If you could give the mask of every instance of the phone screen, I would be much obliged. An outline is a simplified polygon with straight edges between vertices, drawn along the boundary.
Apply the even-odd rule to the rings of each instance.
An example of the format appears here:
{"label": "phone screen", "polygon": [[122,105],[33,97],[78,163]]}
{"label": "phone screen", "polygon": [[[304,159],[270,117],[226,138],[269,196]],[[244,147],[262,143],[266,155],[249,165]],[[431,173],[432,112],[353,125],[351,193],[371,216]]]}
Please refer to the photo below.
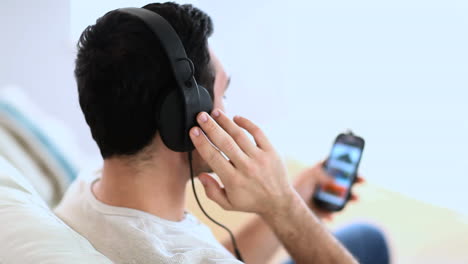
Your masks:
{"label": "phone screen", "polygon": [[330,156],[325,165],[325,168],[329,175],[333,177],[334,179],[333,183],[322,186],[316,194],[316,198],[337,206],[341,206],[346,202],[349,188],[350,188],[354,180],[362,153],[362,149],[356,146],[350,145],[344,143],[336,142],[332,148]]}

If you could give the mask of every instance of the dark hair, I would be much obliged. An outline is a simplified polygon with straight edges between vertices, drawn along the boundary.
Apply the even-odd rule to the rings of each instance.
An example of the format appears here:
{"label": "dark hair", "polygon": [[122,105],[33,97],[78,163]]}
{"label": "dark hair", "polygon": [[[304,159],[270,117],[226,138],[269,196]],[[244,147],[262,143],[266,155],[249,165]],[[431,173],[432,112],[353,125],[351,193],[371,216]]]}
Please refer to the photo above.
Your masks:
{"label": "dark hair", "polygon": [[[156,37],[143,22],[129,15],[115,11],[111,11],[97,20],[95,25],[88,26],[82,34],[77,45],[78,49],[75,72],[78,88],[80,105],[90,129],[91,133],[99,148],[103,158],[107,158],[118,155],[130,155],[135,154],[151,143],[157,132],[156,114],[159,107],[159,102],[170,90],[175,89],[176,83],[166,55]],[[197,82],[207,88],[213,98],[214,73],[210,61],[207,39],[213,32],[213,26],[210,17],[202,11],[190,5],[182,5],[169,2],[149,4],[143,7],[149,10],[156,12],[167,20],[178,34],[186,50],[188,56],[193,62],[196,70],[195,75]]]}

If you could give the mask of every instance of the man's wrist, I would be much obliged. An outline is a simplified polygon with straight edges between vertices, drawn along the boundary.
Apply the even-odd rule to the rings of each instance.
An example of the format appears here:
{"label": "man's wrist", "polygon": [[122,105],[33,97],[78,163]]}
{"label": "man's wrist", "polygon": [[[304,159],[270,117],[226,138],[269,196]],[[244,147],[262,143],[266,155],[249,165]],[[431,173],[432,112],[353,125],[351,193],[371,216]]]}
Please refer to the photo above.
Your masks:
{"label": "man's wrist", "polygon": [[284,193],[270,208],[270,209],[258,215],[270,226],[277,223],[283,222],[297,213],[295,212],[299,210],[303,211],[303,207],[307,208],[307,206],[304,202],[300,195],[291,187],[291,188]]}

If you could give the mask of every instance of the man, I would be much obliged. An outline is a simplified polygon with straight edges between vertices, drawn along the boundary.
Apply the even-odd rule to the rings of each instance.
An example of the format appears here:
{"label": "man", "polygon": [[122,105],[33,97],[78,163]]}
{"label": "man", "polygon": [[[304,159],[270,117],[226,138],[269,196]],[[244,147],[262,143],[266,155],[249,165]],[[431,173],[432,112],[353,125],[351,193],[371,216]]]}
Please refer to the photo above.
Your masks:
{"label": "man", "polygon": [[[70,188],[56,211],[57,215],[91,242],[95,248],[117,263],[239,263],[230,252],[235,251],[230,244],[220,245],[206,227],[185,210],[185,187],[189,178],[188,154],[175,152],[166,147],[158,133],[158,125],[155,119],[162,98],[176,86],[167,58],[154,34],[139,20],[123,13],[113,11],[108,13],[83,32],[79,42],[75,73],[79,91],[79,100],[87,123],[104,159],[102,170],[84,173]],[[206,14],[190,5],[165,3],[148,5],[144,7],[161,15],[170,23],[179,35],[189,57],[194,63],[196,80],[210,92],[214,102],[213,113],[200,113],[197,118],[200,127],[191,128],[190,136],[196,148],[193,154],[194,171],[204,186],[207,196],[225,209],[255,213],[258,217],[235,237],[246,263],[265,263],[275,250],[282,244],[297,263],[356,263],[355,259],[325,228],[311,210],[310,199],[317,184],[325,182],[328,178],[319,166],[307,170],[297,179],[296,189],[288,183],[285,166],[261,130],[248,119],[239,116],[231,120],[223,113],[223,95],[230,81],[214,53],[210,51],[206,40],[213,32],[212,21]],[[207,173],[213,170],[223,182],[223,187]],[[254,137],[255,143],[249,140],[243,129]],[[228,162],[220,151],[230,158]]]}

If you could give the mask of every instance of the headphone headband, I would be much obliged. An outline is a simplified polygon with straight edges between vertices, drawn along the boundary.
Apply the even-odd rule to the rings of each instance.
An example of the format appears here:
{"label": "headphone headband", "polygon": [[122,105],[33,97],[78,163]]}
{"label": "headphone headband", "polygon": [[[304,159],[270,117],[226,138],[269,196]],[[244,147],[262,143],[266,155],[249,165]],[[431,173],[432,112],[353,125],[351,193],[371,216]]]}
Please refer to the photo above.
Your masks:
{"label": "headphone headband", "polygon": [[186,54],[185,49],[178,35],[171,25],[161,16],[155,12],[142,8],[122,8],[117,11],[129,14],[138,18],[147,25],[149,29],[153,32],[160,42],[168,58],[176,79],[180,87],[193,87],[197,84],[194,78],[193,79],[194,69],[193,63]]}
{"label": "headphone headband", "polygon": [[[194,148],[188,135],[189,129],[196,124],[196,115],[201,111],[207,111],[213,106],[206,99],[205,91],[201,94],[200,88],[196,82],[194,75],[194,66],[192,61],[188,58],[183,45],[177,33],[167,20],[155,12],[142,8],[122,8],[117,11],[131,15],[144,22],[149,29],[153,32],[160,42],[167,56],[176,81],[178,89],[183,99],[183,131],[184,135],[181,147],[169,146],[172,149],[178,151],[187,151]],[[172,137],[168,135],[162,140]]]}

